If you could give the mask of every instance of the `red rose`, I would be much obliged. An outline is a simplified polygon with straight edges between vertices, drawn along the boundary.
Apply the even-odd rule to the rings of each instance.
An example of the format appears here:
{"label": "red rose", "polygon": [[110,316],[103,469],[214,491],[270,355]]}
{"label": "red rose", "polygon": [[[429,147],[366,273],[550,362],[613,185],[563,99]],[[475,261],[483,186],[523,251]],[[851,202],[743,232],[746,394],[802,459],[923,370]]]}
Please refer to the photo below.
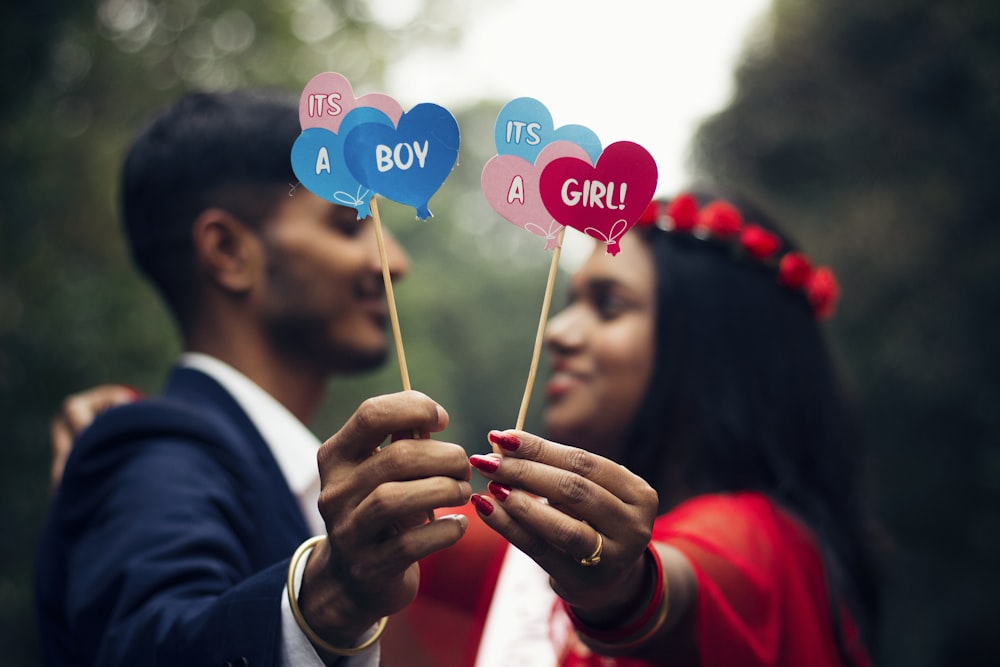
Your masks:
{"label": "red rose", "polygon": [[660,206],[660,203],[653,199],[638,219],[636,225],[642,227],[656,225]]}
{"label": "red rose", "polygon": [[832,271],[826,267],[821,267],[813,271],[806,285],[806,293],[818,319],[826,319],[832,316],[840,297],[840,287]]}
{"label": "red rose", "polygon": [[716,201],[707,205],[701,212],[698,223],[707,228],[712,235],[721,239],[727,239],[737,234],[743,224],[742,216],[739,210],[729,203],[722,201]]}
{"label": "red rose", "polygon": [[794,252],[789,252],[783,256],[780,262],[778,280],[782,285],[794,289],[802,288],[808,282],[812,269],[811,264],[805,256],[800,253]]}
{"label": "red rose", "polygon": [[740,235],[740,242],[742,246],[751,257],[758,260],[765,260],[770,258],[778,249],[780,245],[780,241],[777,235],[757,225],[751,224],[744,227]]}
{"label": "red rose", "polygon": [[667,215],[672,219],[674,229],[680,231],[691,231],[695,226],[698,220],[698,202],[692,195],[684,193],[677,196],[670,201],[666,210]]}

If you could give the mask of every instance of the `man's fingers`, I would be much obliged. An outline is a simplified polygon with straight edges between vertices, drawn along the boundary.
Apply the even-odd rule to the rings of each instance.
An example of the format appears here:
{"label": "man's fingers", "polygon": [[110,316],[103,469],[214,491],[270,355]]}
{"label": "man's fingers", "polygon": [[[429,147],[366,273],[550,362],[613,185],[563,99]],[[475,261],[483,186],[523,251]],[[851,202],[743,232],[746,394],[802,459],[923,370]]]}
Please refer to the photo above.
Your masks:
{"label": "man's fingers", "polygon": [[431,554],[454,545],[464,534],[468,527],[468,518],[460,514],[455,514],[442,517],[405,530],[401,530],[391,537],[371,544],[363,561],[355,563],[356,573],[362,578],[378,581],[380,577],[394,575]]}
{"label": "man's fingers", "polygon": [[370,398],[364,401],[339,431],[326,441],[319,451],[319,462],[321,471],[338,461],[359,461],[368,457],[393,433],[432,433],[442,431],[448,424],[448,413],[433,400],[420,392],[409,391]]}
{"label": "man's fingers", "polygon": [[467,481],[444,477],[430,477],[425,479],[381,484],[361,501],[348,520],[337,526],[330,526],[331,533],[358,542],[373,540],[391,527],[412,526],[414,515],[420,513],[426,519],[429,513],[439,507],[457,507],[465,504],[471,495],[471,484]]}

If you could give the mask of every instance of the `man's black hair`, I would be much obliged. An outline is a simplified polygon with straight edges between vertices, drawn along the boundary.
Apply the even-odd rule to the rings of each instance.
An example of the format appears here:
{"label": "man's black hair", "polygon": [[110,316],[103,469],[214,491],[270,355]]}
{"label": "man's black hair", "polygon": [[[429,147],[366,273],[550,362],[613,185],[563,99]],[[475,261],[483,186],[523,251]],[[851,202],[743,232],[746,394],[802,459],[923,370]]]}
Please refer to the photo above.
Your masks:
{"label": "man's black hair", "polygon": [[126,158],[122,172],[121,204],[124,228],[133,260],[160,292],[182,328],[186,326],[198,298],[192,237],[193,222],[202,211],[215,206],[226,210],[251,227],[256,229],[297,180],[291,169],[290,150],[300,131],[296,101],[288,94],[266,91],[190,93],[156,116],[136,138]]}

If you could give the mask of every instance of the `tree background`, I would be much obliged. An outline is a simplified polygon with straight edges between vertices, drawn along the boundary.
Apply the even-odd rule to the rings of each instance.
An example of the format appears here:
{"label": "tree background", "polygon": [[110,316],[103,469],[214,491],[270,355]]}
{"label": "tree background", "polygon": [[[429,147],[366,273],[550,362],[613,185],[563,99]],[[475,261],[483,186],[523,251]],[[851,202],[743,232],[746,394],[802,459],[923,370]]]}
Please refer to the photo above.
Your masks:
{"label": "tree background", "polygon": [[[892,546],[886,580],[880,665],[994,665],[1000,650],[992,604],[1000,590],[1000,411],[998,217],[995,159],[1000,131],[1000,4],[992,0],[778,0],[747,43],[731,104],[704,122],[694,141],[693,174],[755,198],[775,212],[817,260],[835,267],[846,296],[828,330],[865,420],[873,507]],[[118,232],[115,203],[117,170],[128,141],[149,114],[185,90],[270,84],[296,92],[318,71],[340,70],[360,93],[379,89],[385,67],[417,40],[454,40],[470,2],[425,0],[416,22],[401,28],[379,24],[363,0],[102,0],[13,0],[0,7],[0,430],[0,534],[0,654],[4,665],[38,664],[30,564],[48,500],[48,421],[65,395],[100,382],[122,380],[153,393],[179,349],[172,325],[151,289],[135,277]],[[458,167],[431,203],[435,218],[417,223],[411,209],[384,202],[383,220],[411,251],[414,272],[395,290],[412,383],[447,405],[454,421],[444,436],[478,451],[489,428],[513,423],[521,397],[549,260],[538,239],[497,218],[479,192],[479,171],[492,152],[492,126],[503,99],[455,111],[464,135]],[[374,376],[335,381],[314,430],[328,436],[364,396],[398,389],[398,369],[392,362]],[[683,93],[660,81],[664,95]]]}
{"label": "tree background", "polygon": [[998,664],[1000,644],[992,606],[1000,589],[1000,353],[1000,194],[995,163],[1000,147],[1000,4],[990,0],[776,0],[769,25],[747,48],[731,105],[703,123],[696,141],[696,169],[774,209],[818,259],[835,267],[843,285],[844,301],[830,329],[861,409],[867,441],[874,507],[893,545],[888,567],[882,665]]}

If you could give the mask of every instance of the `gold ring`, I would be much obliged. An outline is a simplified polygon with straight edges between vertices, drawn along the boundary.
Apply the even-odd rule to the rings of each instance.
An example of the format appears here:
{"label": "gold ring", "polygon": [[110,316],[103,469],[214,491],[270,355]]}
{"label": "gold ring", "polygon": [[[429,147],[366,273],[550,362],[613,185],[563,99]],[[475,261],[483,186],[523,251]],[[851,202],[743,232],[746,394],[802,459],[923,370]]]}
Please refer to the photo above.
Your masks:
{"label": "gold ring", "polygon": [[578,560],[579,564],[584,567],[595,566],[600,563],[603,549],[603,537],[601,533],[597,531],[597,541],[595,549],[590,556]]}

